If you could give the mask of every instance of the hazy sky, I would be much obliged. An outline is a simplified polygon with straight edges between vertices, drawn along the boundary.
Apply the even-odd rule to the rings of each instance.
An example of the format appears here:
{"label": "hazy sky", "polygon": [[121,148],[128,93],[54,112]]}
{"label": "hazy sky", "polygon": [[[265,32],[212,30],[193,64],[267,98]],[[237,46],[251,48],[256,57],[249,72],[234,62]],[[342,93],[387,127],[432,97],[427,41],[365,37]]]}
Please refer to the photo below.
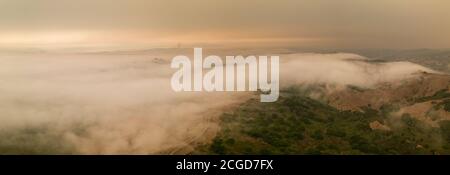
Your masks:
{"label": "hazy sky", "polygon": [[321,48],[450,48],[450,0],[444,0],[75,0],[0,0],[0,46],[43,46],[111,45],[115,44],[132,46],[149,44],[158,45],[170,45],[176,43],[224,43],[228,44],[241,43],[249,43],[282,44],[291,46]]}

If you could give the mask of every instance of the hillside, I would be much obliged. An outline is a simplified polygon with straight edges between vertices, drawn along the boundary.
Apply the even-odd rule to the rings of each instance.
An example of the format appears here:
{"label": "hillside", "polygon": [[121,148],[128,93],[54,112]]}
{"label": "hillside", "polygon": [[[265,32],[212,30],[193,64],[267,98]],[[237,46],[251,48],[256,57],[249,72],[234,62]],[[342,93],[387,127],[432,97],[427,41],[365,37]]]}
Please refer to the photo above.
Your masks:
{"label": "hillside", "polygon": [[367,89],[350,86],[342,90],[334,92],[330,95],[320,96],[326,98],[316,98],[317,95],[311,96],[312,92],[316,93],[322,89],[319,85],[306,88],[301,86],[288,88],[282,91],[279,101],[273,103],[260,103],[255,99],[250,100],[240,107],[233,111],[225,114],[221,117],[221,130],[210,144],[200,146],[193,154],[338,154],[450,154],[450,123],[449,119],[450,104],[448,88],[450,76],[434,74],[422,73],[419,77],[392,84],[382,84],[372,89]]}

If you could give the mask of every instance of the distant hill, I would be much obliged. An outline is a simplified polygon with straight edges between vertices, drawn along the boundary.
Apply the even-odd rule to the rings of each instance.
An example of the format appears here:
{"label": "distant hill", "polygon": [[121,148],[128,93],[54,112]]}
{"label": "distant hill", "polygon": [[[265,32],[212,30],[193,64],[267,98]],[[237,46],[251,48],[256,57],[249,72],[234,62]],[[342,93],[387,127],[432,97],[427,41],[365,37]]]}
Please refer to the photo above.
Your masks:
{"label": "distant hill", "polygon": [[360,55],[368,58],[374,61],[384,62],[395,61],[407,61],[418,64],[440,71],[447,73],[450,73],[450,66],[449,68],[450,60],[450,49],[396,49],[333,49],[307,49],[295,48],[291,48],[279,53],[295,53],[302,52],[325,53],[352,53]]}
{"label": "distant hill", "polygon": [[356,53],[369,58],[387,61],[409,61],[418,64],[440,71],[447,73],[450,73],[450,49],[437,50],[435,49],[427,49],[405,50],[378,50],[372,49],[374,50],[353,50],[350,52]]}

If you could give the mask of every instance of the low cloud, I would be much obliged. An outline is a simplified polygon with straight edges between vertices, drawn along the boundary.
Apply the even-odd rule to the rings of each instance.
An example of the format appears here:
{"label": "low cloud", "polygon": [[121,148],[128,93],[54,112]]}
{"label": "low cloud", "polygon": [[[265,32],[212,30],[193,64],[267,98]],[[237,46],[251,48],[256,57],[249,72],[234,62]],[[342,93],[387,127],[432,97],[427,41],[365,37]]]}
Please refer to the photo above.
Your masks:
{"label": "low cloud", "polygon": [[[243,102],[251,96],[251,92],[173,92],[170,86],[170,79],[174,71],[165,60],[169,61],[176,53],[164,55],[150,54],[124,55],[36,54],[2,55],[0,59],[0,123],[1,133],[0,149],[7,147],[48,143],[60,143],[69,145],[69,152],[79,154],[144,154],[173,153],[180,149],[188,149],[206,134],[217,130],[217,122],[213,119],[229,106]],[[280,55],[280,79],[282,87],[297,84],[326,83],[369,87],[381,82],[400,80],[414,75],[414,72],[431,70],[409,62],[377,63],[368,62],[366,58],[353,54],[342,53],[336,54],[310,54],[298,54]],[[35,133],[12,131],[21,131],[25,128],[38,128],[45,127],[44,131],[39,131],[39,143]],[[27,134],[31,137],[20,137]]]}

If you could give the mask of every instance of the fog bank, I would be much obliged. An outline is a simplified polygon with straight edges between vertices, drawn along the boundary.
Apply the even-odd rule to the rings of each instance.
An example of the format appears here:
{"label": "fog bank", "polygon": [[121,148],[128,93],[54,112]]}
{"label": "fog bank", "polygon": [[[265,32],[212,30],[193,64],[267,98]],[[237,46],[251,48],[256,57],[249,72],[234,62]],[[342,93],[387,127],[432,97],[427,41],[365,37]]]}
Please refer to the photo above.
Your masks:
{"label": "fog bank", "polygon": [[[175,70],[170,69],[170,61],[175,54],[139,54],[133,55],[89,54],[32,54],[0,55],[0,125],[1,131],[0,151],[5,147],[50,143],[68,144],[70,148],[69,152],[80,154],[146,154],[169,153],[180,148],[187,149],[202,138],[206,138],[205,133],[214,132],[217,128],[215,117],[228,107],[238,104],[249,98],[253,92],[173,92],[170,86],[170,78]],[[415,72],[432,70],[408,62],[376,63],[367,62],[367,59],[358,55],[344,53],[328,54],[302,53],[296,54],[280,55],[280,81],[282,87],[297,84],[324,83],[370,87],[381,82],[396,81],[413,76]],[[12,132],[26,128],[35,128],[45,126],[44,130],[29,132]],[[31,137],[21,137],[27,134]]]}

